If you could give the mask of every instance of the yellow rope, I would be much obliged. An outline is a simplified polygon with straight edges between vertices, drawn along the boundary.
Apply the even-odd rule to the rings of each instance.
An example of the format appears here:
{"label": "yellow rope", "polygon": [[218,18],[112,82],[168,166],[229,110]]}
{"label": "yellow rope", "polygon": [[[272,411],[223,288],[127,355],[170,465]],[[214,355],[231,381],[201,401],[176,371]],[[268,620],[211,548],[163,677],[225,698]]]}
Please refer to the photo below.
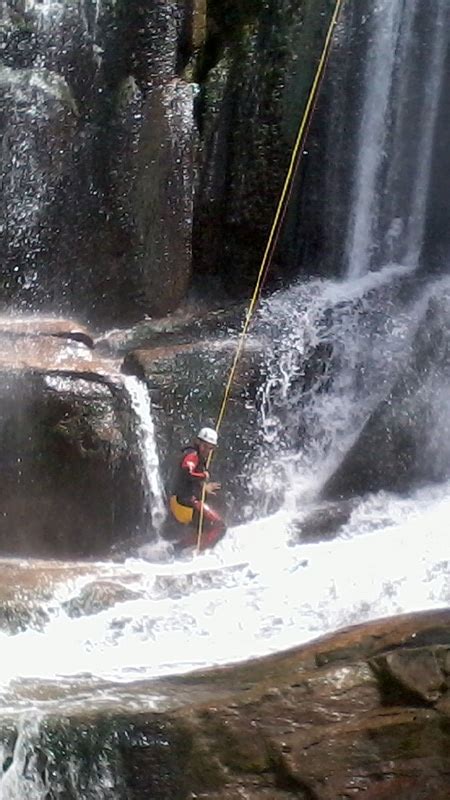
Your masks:
{"label": "yellow rope", "polygon": [[[289,197],[299,160],[299,155],[310,118],[328,59],[335,27],[338,21],[344,0],[336,0],[324,45],[297,135],[286,176],[262,260],[253,294],[247,311],[244,324],[229,374],[216,424],[216,430],[219,432],[225,413],[235,376],[238,363],[241,356],[249,326],[262,288],[263,280],[268,268],[281,223],[286,209],[286,201]],[[198,529],[197,554],[200,550],[203,524],[203,505],[206,493],[204,484],[202,492],[202,499]],[[206,468],[209,469],[212,452],[209,454]]]}

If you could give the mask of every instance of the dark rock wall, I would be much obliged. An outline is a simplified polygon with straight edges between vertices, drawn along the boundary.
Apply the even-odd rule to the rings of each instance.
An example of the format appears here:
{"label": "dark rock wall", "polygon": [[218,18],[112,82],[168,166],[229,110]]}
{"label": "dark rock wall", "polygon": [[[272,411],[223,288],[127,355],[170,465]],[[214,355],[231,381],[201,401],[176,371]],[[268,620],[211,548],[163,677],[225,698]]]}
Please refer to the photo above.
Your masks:
{"label": "dark rock wall", "polygon": [[182,301],[191,282],[193,246],[195,272],[220,275],[228,288],[242,294],[257,271],[298,122],[327,25],[331,3],[249,0],[206,3],[202,0],[153,0],[145,5],[132,0],[115,3],[21,4],[8,0],[1,9],[0,126],[3,144],[1,165],[0,298],[4,305],[74,312],[89,321],[112,323],[168,313]]}
{"label": "dark rock wall", "polygon": [[58,4],[20,6],[11,2],[2,10],[1,126],[3,141],[1,217],[6,221],[1,230],[2,269],[0,291],[5,302],[29,308],[71,309],[88,319],[116,321],[170,310],[180,302],[190,281],[193,174],[196,130],[193,118],[194,87],[177,79],[182,47],[189,49],[185,3],[155,3],[142,7],[138,3],[62,5]]}
{"label": "dark rock wall", "polygon": [[450,383],[450,345],[449,322],[450,296],[441,289],[439,295],[433,293],[425,307],[423,316],[413,340],[409,357],[404,364],[400,364],[398,378],[369,417],[353,444],[324,488],[324,496],[331,498],[341,498],[370,491],[385,490],[404,491],[417,485],[448,480],[450,473],[450,422],[447,400]]}
{"label": "dark rock wall", "polygon": [[356,152],[358,127],[361,121],[361,109],[364,86],[364,54],[368,46],[367,31],[361,23],[361,6],[347,1],[343,6],[323,80],[311,120],[282,233],[280,247],[284,259],[297,273],[324,275],[335,275],[344,271],[345,237],[351,208],[354,156]]}
{"label": "dark rock wall", "polygon": [[[216,59],[203,78],[200,112],[202,150],[194,229],[194,251],[196,268],[208,274],[215,271],[235,294],[247,294],[254,283],[268,237],[303,111],[324,41],[333,3],[294,2],[290,0],[262,2],[252,0],[241,3],[212,4],[209,45],[212,52],[215,43]],[[278,250],[269,274],[272,281],[283,277],[296,267]]]}
{"label": "dark rock wall", "polygon": [[[429,197],[427,211],[427,220],[425,231],[424,251],[427,257],[423,259],[423,268],[447,271],[448,258],[450,250],[450,234],[449,230],[450,208],[450,195],[446,178],[450,170],[450,151],[448,137],[448,132],[450,128],[450,81],[445,81],[442,90],[442,95],[437,122],[437,129],[432,166],[432,181],[433,191]],[[445,75],[449,75],[450,67],[450,47],[448,47],[445,64]]]}

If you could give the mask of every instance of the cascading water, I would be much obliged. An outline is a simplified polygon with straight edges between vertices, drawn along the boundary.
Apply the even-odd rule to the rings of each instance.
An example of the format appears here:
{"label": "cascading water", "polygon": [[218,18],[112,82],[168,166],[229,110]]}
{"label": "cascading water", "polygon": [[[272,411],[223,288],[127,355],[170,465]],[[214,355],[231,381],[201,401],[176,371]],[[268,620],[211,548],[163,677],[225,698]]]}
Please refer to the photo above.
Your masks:
{"label": "cascading water", "polygon": [[[63,712],[102,704],[110,710],[127,704],[140,710],[154,708],[152,695],[139,689],[139,680],[244,659],[297,644],[341,626],[403,611],[438,607],[450,603],[447,526],[450,509],[450,481],[412,486],[403,496],[384,489],[353,498],[334,530],[333,541],[305,541],[311,514],[324,510],[320,492],[372,414],[411,363],[429,299],[450,293],[450,278],[420,284],[414,270],[420,259],[438,112],[443,60],[450,38],[446,2],[435,0],[433,14],[427,14],[426,46],[416,41],[419,22],[424,20],[423,3],[377,2],[363,23],[370,28],[370,47],[348,231],[348,275],[342,282],[321,280],[299,283],[265,301],[254,333],[268,336],[274,347],[267,357],[267,379],[259,393],[264,446],[251,475],[259,512],[276,504],[278,512],[231,530],[214,551],[193,560],[189,554],[180,562],[156,565],[137,559],[118,564],[72,565],[70,575],[51,579],[43,565],[21,563],[27,582],[33,584],[35,570],[46,576],[39,631],[29,627],[12,635],[1,631],[0,698],[5,714]],[[24,763],[32,779],[27,796],[43,800],[62,778],[49,772],[42,780],[42,767],[32,757],[40,723],[22,724],[14,751],[3,744],[5,757],[10,753],[10,766],[0,778],[0,798],[22,799]],[[144,388],[136,379],[125,379],[135,413],[143,422],[143,449],[152,456],[145,469],[152,503],[158,513],[161,496],[150,411]],[[97,786],[84,786],[77,778],[73,783],[73,798],[123,797],[114,784],[112,768],[98,757]],[[99,585],[109,582],[116,588],[113,600],[90,613],[84,608]],[[410,98],[412,75],[420,78],[416,101]],[[440,429],[450,425],[449,417],[441,407]],[[41,680],[47,682],[45,697],[38,691]],[[417,62],[417,46],[425,61]]]}
{"label": "cascading water", "polygon": [[[268,468],[255,470],[254,489],[269,500],[267,508],[282,494],[287,481],[299,503],[318,494],[326,480],[353,443],[369,415],[388,394],[411,355],[416,334],[431,295],[449,291],[445,280],[438,288],[425,288],[423,274],[419,286],[414,272],[426,256],[423,247],[427,205],[432,191],[432,165],[440,108],[443,101],[444,69],[449,43],[450,10],[445,0],[435,0],[432,11],[418,0],[410,3],[380,1],[354,10],[352,4],[347,6],[349,31],[341,31],[341,46],[350,47],[357,28],[364,46],[363,59],[342,75],[349,97],[351,82],[357,84],[354,120],[346,120],[340,135],[336,103],[342,104],[343,84],[334,75],[327,95],[337,132],[326,142],[335,159],[345,155],[349,178],[337,175],[334,165],[329,166],[334,178],[328,185],[334,204],[341,204],[347,190],[349,211],[346,223],[336,232],[331,221],[328,241],[344,254],[344,280],[338,283],[325,280],[299,284],[266,302],[260,315],[260,330],[274,340],[273,352],[268,357],[268,379],[260,391],[263,432],[270,454],[259,461]],[[348,137],[353,125],[356,148],[355,158],[348,159]],[[274,481],[272,443],[281,451]]]}
{"label": "cascading water", "polygon": [[146,510],[150,512],[153,530],[158,533],[166,515],[166,505],[164,497],[164,489],[161,482],[159,457],[156,442],[155,431],[150,398],[146,385],[134,376],[124,376],[123,380],[136,420],[136,428],[143,468],[143,475],[144,499]]}
{"label": "cascading water", "polygon": [[[312,281],[308,284],[300,284],[271,298],[260,313],[259,326],[273,337],[273,349],[267,363],[268,377],[260,392],[263,437],[268,447],[268,461],[264,450],[260,457],[261,467],[254,470],[253,489],[267,499],[281,492],[287,480],[301,499],[314,497],[352,443],[370,411],[387,392],[398,373],[399,366],[408,357],[412,338],[423,315],[427,300],[413,297],[404,307],[395,305],[395,299],[403,290],[403,282],[411,270],[403,267],[387,267],[360,279],[340,282]],[[281,456],[278,470],[273,470],[273,447]]]}
{"label": "cascading water", "polygon": [[426,206],[430,185],[432,155],[448,42],[449,8],[445,0],[436,0],[424,13],[424,4],[419,0],[405,3],[400,0],[380,0],[372,6],[364,22],[369,31],[369,46],[365,66],[364,92],[356,158],[354,162],[353,198],[347,235],[347,275],[353,279],[390,261],[417,266],[420,257],[424,228]]}

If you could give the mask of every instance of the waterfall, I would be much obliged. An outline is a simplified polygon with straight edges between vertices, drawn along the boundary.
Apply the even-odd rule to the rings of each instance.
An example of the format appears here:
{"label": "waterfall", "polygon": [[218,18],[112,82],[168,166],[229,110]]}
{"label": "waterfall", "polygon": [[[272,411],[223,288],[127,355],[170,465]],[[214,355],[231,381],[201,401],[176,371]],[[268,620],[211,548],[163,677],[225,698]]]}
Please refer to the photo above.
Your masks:
{"label": "waterfall", "polygon": [[140,445],[143,471],[143,483],[146,509],[150,511],[153,528],[158,531],[166,515],[164,496],[164,491],[160,475],[160,466],[150,399],[146,385],[134,376],[123,376],[124,385],[130,399],[131,406],[135,416],[137,437]]}
{"label": "waterfall", "polygon": [[[363,7],[370,0],[354,0],[369,34],[368,64],[363,79],[362,115],[357,114],[358,140],[352,182],[351,212],[341,232],[347,243],[347,277],[341,281],[319,279],[300,281],[264,300],[255,319],[254,336],[270,343],[266,350],[266,379],[258,393],[263,447],[250,471],[255,490],[255,520],[231,529],[213,552],[159,565],[133,557],[123,564],[89,562],[61,572],[61,564],[32,566],[24,560],[14,565],[13,592],[20,602],[10,612],[20,614],[21,585],[46,613],[36,629],[27,617],[19,630],[1,629],[0,698],[7,721],[0,744],[0,800],[42,800],[59,797],[74,800],[106,800],[140,794],[126,783],[153,768],[160,783],[153,795],[177,796],[167,781],[180,772],[172,763],[165,725],[160,733],[159,717],[140,739],[146,755],[133,762],[129,751],[117,746],[140,735],[135,726],[118,733],[121,715],[159,714],[159,690],[145,680],[260,656],[297,645],[344,626],[399,613],[448,606],[450,599],[447,522],[450,512],[450,480],[412,487],[405,496],[384,489],[353,498],[345,521],[318,533],[308,526],[308,519],[321,505],[320,490],[410,362],[430,295],[450,294],[449,276],[432,286],[419,283],[417,267],[423,242],[449,27],[445,25],[448,0],[430,0],[431,13],[420,0],[375,0],[365,16]],[[146,508],[156,531],[166,513],[151,402],[146,386],[135,377],[123,376],[142,460],[142,481]],[[438,446],[448,424],[445,392],[435,394],[436,414],[444,419],[433,427]],[[177,683],[165,683],[160,689],[170,704],[176,701]],[[450,354],[443,324],[437,347]],[[280,512],[263,519],[272,502]],[[354,158],[346,152],[349,171]],[[51,727],[58,716],[63,725]]]}
{"label": "waterfall", "polygon": [[366,83],[367,87],[363,111],[354,192],[354,211],[350,226],[348,252],[348,273],[351,278],[364,274],[368,271],[373,245],[373,220],[376,212],[377,196],[376,188],[379,174],[385,155],[385,142],[387,135],[389,102],[392,92],[396,50],[401,24],[401,7],[403,3],[387,0],[378,4],[374,12],[376,29],[371,50],[367,55],[366,74]]}
{"label": "waterfall", "polygon": [[409,224],[408,251],[406,257],[407,263],[417,262],[424,234],[427,194],[431,173],[433,142],[443,80],[448,35],[446,28],[446,17],[448,17],[448,3],[441,2],[432,20],[435,31],[431,52],[427,64],[424,81],[425,93],[423,105],[418,146],[417,169],[417,176],[414,189]]}
{"label": "waterfall", "polygon": [[425,211],[430,188],[432,155],[448,39],[448,5],[445,0],[436,0],[425,13],[420,0],[379,0],[363,21],[369,30],[369,49],[365,57],[362,110],[360,117],[346,248],[347,276],[354,279],[386,263],[396,262],[416,267],[420,259],[424,230]]}
{"label": "waterfall", "polygon": [[[353,113],[347,115],[340,134],[326,146],[340,147],[353,138],[357,152],[349,159],[347,144],[346,161],[351,180],[339,172],[340,188],[328,176],[336,173],[335,160],[326,159],[323,175],[323,208],[339,204],[347,186],[348,210],[340,235],[346,238],[346,248],[342,248],[345,279],[339,283],[325,280],[300,281],[266,301],[259,315],[260,332],[273,340],[273,352],[267,354],[267,378],[259,393],[262,429],[266,445],[251,480],[258,497],[273,498],[283,496],[286,484],[294,488],[294,495],[302,498],[314,496],[351,447],[369,416],[388,393],[412,355],[412,344],[430,296],[449,291],[446,283],[438,290],[419,284],[417,268],[426,258],[423,248],[427,207],[432,190],[433,166],[438,120],[444,100],[443,85],[449,40],[449,8],[447,0],[436,0],[427,9],[420,0],[377,0],[375,4],[353,6],[346,34],[338,43],[341,64],[351,58],[353,69],[341,74],[347,94],[355,99]],[[343,100],[343,84],[333,75],[326,101],[335,116],[337,99]],[[273,469],[271,450],[276,442],[278,471]],[[331,230],[325,250],[337,233]],[[351,81],[357,82],[352,96]],[[358,30],[358,47],[354,47]]]}

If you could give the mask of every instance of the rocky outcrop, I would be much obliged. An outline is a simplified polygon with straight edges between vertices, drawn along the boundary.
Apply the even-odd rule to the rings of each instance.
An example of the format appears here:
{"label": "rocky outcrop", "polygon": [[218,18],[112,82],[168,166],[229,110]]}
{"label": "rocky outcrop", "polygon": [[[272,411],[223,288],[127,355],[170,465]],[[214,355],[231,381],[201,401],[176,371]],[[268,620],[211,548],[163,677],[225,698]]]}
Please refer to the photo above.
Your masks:
{"label": "rocky outcrop", "polygon": [[37,318],[0,322],[0,433],[2,442],[0,500],[0,550],[1,554],[54,557],[84,557],[108,553],[114,543],[137,530],[143,522],[144,509],[141,480],[141,455],[138,451],[135,432],[136,422],[120,371],[121,363],[118,359],[102,357],[85,342],[92,342],[92,335],[71,321],[45,320],[41,330]]}
{"label": "rocky outcrop", "polygon": [[[215,674],[213,680],[217,691],[232,682],[241,688],[234,697],[177,712],[176,718],[192,732],[192,750],[190,764],[191,788],[203,797],[237,798],[242,794],[252,798],[280,798],[296,797],[333,800],[350,796],[396,798],[428,797],[432,786],[433,795],[442,799],[447,796],[450,765],[446,744],[449,734],[446,700],[450,685],[447,660],[450,652],[449,613],[413,616],[363,625],[285,655],[280,655],[243,668],[230,668]],[[416,794],[418,779],[426,784],[428,794]]]}
{"label": "rocky outcrop", "polygon": [[[51,708],[61,693],[58,711],[52,711],[41,728],[28,731],[22,722],[21,747],[16,750],[16,768],[33,753],[40,752],[40,775],[47,775],[47,792],[55,781],[68,798],[94,797],[101,775],[116,798],[164,800],[239,800],[244,797],[250,800],[346,800],[351,797],[390,800],[447,800],[450,771],[450,611],[438,611],[383,620],[354,627],[293,650],[241,665],[121,688],[96,683],[88,717],[76,703],[77,687],[71,684],[75,704],[69,712],[70,702],[66,689],[46,683],[45,696]],[[15,740],[14,724],[0,729],[6,770]],[[65,768],[69,752],[72,770]]]}
{"label": "rocky outcrop", "polygon": [[0,75],[2,154],[3,201],[2,251],[4,255],[2,301],[34,310],[43,306],[59,312],[69,310],[97,322],[164,314],[183,299],[191,277],[191,234],[193,210],[194,166],[197,138],[194,110],[195,87],[180,77],[183,63],[201,43],[201,10],[198,3],[152,2],[147,8],[133,2],[125,8],[107,2],[94,8],[83,0],[80,4],[34,3],[23,6],[7,1],[1,12],[3,66]]}

